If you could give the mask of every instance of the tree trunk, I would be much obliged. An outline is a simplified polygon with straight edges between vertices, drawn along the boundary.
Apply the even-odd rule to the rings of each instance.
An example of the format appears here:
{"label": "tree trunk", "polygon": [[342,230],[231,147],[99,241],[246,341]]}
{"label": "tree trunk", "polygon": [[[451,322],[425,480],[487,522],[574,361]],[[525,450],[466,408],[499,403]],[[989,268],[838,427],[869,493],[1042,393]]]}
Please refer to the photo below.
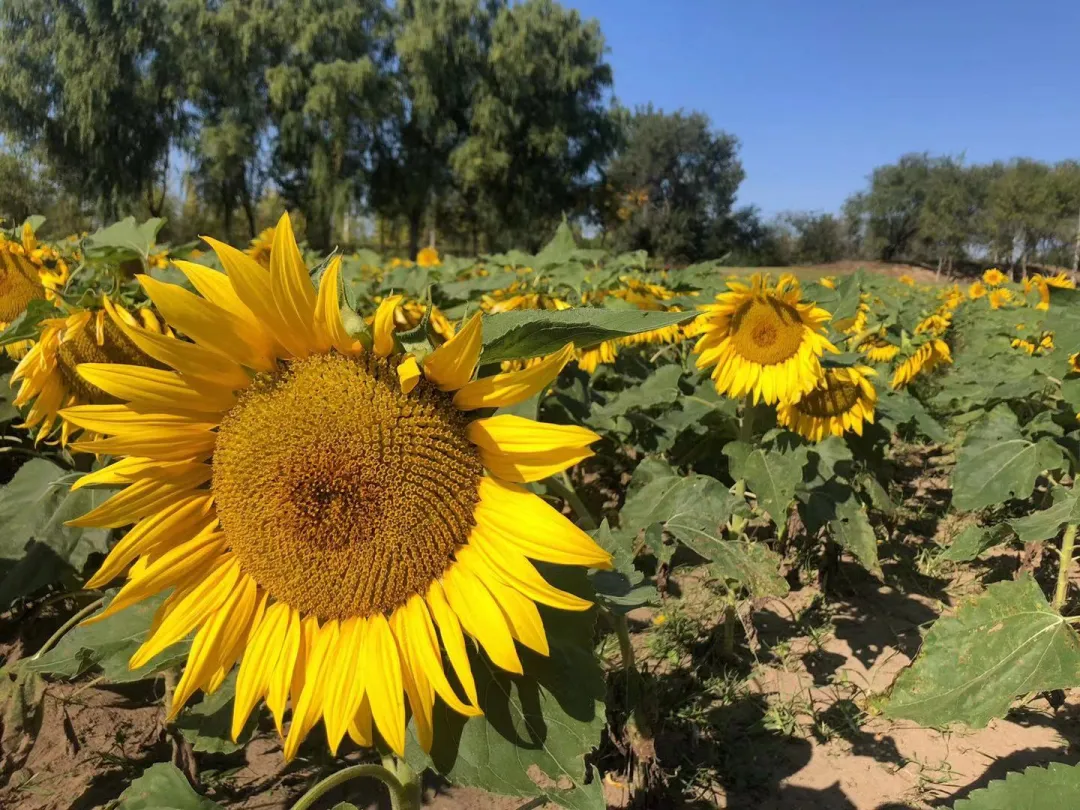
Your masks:
{"label": "tree trunk", "polygon": [[422,212],[418,210],[409,213],[408,244],[408,251],[409,259],[415,261],[418,253],[421,228]]}
{"label": "tree trunk", "polygon": [[939,253],[936,270],[935,277],[935,281],[940,281],[941,274],[942,270],[943,260],[943,256]]}
{"label": "tree trunk", "polygon": [[1075,279],[1076,274],[1080,271],[1080,214],[1078,214],[1077,230],[1074,247],[1072,270]]}

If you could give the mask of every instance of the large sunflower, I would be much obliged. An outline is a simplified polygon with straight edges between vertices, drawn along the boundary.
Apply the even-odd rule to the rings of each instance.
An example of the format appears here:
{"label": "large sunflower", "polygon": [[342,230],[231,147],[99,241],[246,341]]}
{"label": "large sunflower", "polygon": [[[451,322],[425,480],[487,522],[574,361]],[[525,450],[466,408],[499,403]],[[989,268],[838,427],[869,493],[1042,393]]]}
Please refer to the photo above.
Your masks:
{"label": "large sunflower", "polygon": [[[23,226],[20,241],[7,240],[0,234],[0,331],[6,329],[11,322],[22,313],[33,300],[56,300],[58,290],[62,288],[70,275],[66,262],[54,249],[38,243],[33,230],[28,223]],[[21,341],[4,346],[4,351],[14,359],[21,359],[32,346],[32,341]]]}
{"label": "large sunflower", "polygon": [[[19,363],[11,376],[11,384],[18,389],[14,404],[18,407],[30,406],[23,426],[36,430],[36,440],[41,441],[52,433],[61,409],[80,404],[111,404],[120,401],[82,378],[76,370],[81,363],[117,363],[157,368],[165,367],[145,353],[125,334],[125,330],[135,333],[145,332],[170,339],[171,331],[164,329],[153,313],[146,307],[133,313],[104,299],[104,310],[76,310],[65,317],[48,319],[42,322],[39,337]],[[79,428],[61,416],[60,444],[66,446]]]}
{"label": "large sunflower", "polygon": [[755,403],[763,399],[767,404],[796,401],[820,382],[822,374],[819,358],[824,351],[837,352],[823,333],[831,314],[812,303],[802,303],[799,283],[791,274],[782,275],[775,287],[770,287],[767,277],[755,273],[749,286],[736,280],[727,282],[731,291],[717,296],[717,303],[703,307],[704,313],[699,325],[703,332],[695,347],[698,368],[714,367],[712,374],[718,392],[735,398],[752,394]]}
{"label": "large sunflower", "polygon": [[952,363],[951,353],[947,344],[939,339],[933,339],[921,345],[915,352],[896,368],[890,384],[893,389],[897,389],[906,385],[916,376],[921,373],[928,373],[939,365],[946,363]]}
{"label": "large sunflower", "polygon": [[[521,484],[544,478],[590,456],[595,434],[585,428],[543,424],[512,415],[485,416],[485,410],[523,401],[547,385],[574,353],[571,345],[533,369],[472,380],[481,349],[481,316],[475,316],[449,341],[421,359],[401,352],[393,336],[395,297],[384,301],[375,317],[372,349],[366,349],[343,329],[338,300],[339,260],[329,263],[317,291],[311,284],[286,216],[278,223],[268,272],[239,250],[209,239],[228,274],[177,261],[200,296],[147,277],[139,280],[168,322],[195,342],[135,340],[172,370],[97,364],[80,366],[82,377],[128,404],[70,408],[63,415],[85,428],[110,435],[97,449],[123,458],[81,482],[129,485],[74,524],[118,527],[134,523],[89,584],[97,588],[128,569],[128,580],[101,617],[171,588],[131,666],[137,666],[194,631],[194,642],[172,703],[174,715],[197,689],[214,691],[239,659],[233,724],[235,738],[258,700],[266,699],[290,760],[320,718],[334,752],[347,732],[359,745],[373,744],[373,726],[395,753],[405,750],[406,695],[422,746],[431,746],[434,695],[463,715],[480,713],[465,637],[472,637],[498,667],[520,674],[522,665],[515,642],[544,655],[549,645],[536,603],[567,610],[586,610],[591,603],[549,585],[529,560],[608,568],[611,557],[581,530]],[[443,668],[444,651],[458,682],[454,687]],[[282,716],[291,700],[292,723],[285,735]]]}
{"label": "large sunflower", "polygon": [[820,385],[793,404],[780,404],[777,408],[777,420],[779,424],[785,426],[812,441],[819,442],[829,435],[840,436],[846,431],[850,430],[861,436],[864,422],[873,423],[877,394],[868,378],[876,373],[870,368],[863,365],[846,368],[825,368],[824,378]]}

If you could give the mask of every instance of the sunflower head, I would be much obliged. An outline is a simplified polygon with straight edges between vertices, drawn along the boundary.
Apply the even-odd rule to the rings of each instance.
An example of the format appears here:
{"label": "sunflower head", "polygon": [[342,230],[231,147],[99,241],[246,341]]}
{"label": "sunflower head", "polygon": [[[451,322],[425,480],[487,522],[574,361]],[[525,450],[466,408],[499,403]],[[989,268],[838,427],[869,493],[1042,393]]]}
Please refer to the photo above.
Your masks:
{"label": "sunflower head", "polygon": [[417,253],[416,263],[419,267],[426,268],[436,267],[442,263],[438,251],[433,247],[429,246],[422,249]]}
{"label": "sunflower head", "polygon": [[[545,389],[574,354],[571,345],[525,369],[474,380],[482,346],[482,321],[477,314],[421,359],[405,351],[394,332],[400,295],[381,301],[367,341],[345,331],[338,296],[341,260],[331,260],[315,290],[286,216],[277,224],[268,270],[238,250],[209,239],[227,273],[223,275],[200,265],[177,262],[199,294],[143,276],[140,281],[166,321],[193,341],[145,340],[139,344],[166,369],[83,363],[79,375],[121,403],[66,408],[64,417],[107,438],[80,443],[82,451],[112,454],[119,461],[80,480],[79,485],[128,484],[75,524],[118,527],[135,524],[90,582],[95,588],[126,572],[128,580],[99,619],[162,590],[172,589],[130,664],[137,666],[194,631],[193,646],[173,700],[174,715],[197,689],[215,691],[239,659],[232,736],[238,736],[257,701],[266,700],[290,760],[317,722],[324,721],[328,746],[335,753],[346,733],[360,745],[373,745],[375,730],[399,756],[404,750],[407,706],[423,748],[431,747],[435,698],[468,716],[481,712],[468,650],[474,642],[498,668],[522,673],[518,644],[546,656],[549,642],[536,604],[581,612],[591,603],[551,586],[530,561],[609,568],[611,556],[549,504],[521,485],[558,473],[590,455],[596,434],[582,427],[548,425],[508,414],[486,416],[481,413],[518,403]],[[291,723],[285,731],[284,714],[291,703]]]}
{"label": "sunflower head", "polygon": [[903,361],[896,369],[890,384],[893,389],[898,389],[907,385],[912,379],[921,374],[927,374],[941,364],[952,363],[951,353],[947,344],[939,339],[932,339],[918,347],[914,353]]}
{"label": "sunflower head", "polygon": [[1009,279],[1006,275],[996,268],[990,268],[982,274],[982,282],[989,287],[996,287],[1005,283]]}
{"label": "sunflower head", "polygon": [[729,292],[718,295],[715,304],[702,307],[705,311],[700,327],[704,330],[695,347],[698,368],[713,367],[712,377],[719,393],[735,397],[752,396],[755,402],[762,400],[769,404],[795,401],[815,387],[822,377],[820,358],[824,351],[837,352],[824,333],[831,314],[812,303],[802,302],[799,282],[791,275],[783,275],[775,286],[770,285],[768,277],[755,273],[749,285],[735,281],[728,282]]}
{"label": "sunflower head", "polygon": [[1014,295],[1012,291],[1007,288],[999,287],[990,291],[987,297],[991,309],[997,310],[1003,307],[1014,299]]}
{"label": "sunflower head", "polygon": [[275,228],[271,227],[265,229],[252,239],[246,252],[252,259],[265,268],[269,267],[270,256],[275,234]]}
{"label": "sunflower head", "polygon": [[798,402],[789,404],[781,403],[777,408],[777,422],[812,441],[818,442],[829,436],[841,436],[847,431],[852,431],[861,436],[864,423],[873,423],[877,394],[869,379],[876,373],[870,368],[863,365],[844,368],[825,368],[822,380],[816,388],[802,397]]}
{"label": "sunflower head", "polygon": [[1080,373],[1080,353],[1074,353],[1069,356],[1068,360],[1069,368],[1072,373]]}
{"label": "sunflower head", "polygon": [[916,282],[912,276],[906,274],[900,276],[898,280],[899,282],[908,286],[915,286]]}
{"label": "sunflower head", "polygon": [[1066,272],[1063,271],[1053,276],[1048,276],[1044,278],[1045,284],[1051,287],[1062,289],[1075,289],[1075,283]]}

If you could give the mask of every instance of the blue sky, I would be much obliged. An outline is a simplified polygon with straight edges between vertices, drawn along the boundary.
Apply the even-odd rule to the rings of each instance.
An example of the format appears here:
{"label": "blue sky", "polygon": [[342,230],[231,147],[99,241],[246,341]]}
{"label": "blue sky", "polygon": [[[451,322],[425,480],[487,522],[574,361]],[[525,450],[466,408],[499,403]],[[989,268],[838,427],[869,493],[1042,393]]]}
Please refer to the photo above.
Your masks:
{"label": "blue sky", "polygon": [[746,178],[739,192],[739,204],[756,204],[768,215],[794,209],[836,211],[851,192],[864,187],[871,169],[912,151],[965,155],[970,163],[1024,155],[1049,161],[1080,157],[1080,3],[1075,0],[1008,2],[997,0],[737,0],[562,0],[585,16],[598,18],[608,44],[618,100],[629,106],[651,102],[667,111],[696,109],[708,113],[714,125],[739,136]]}

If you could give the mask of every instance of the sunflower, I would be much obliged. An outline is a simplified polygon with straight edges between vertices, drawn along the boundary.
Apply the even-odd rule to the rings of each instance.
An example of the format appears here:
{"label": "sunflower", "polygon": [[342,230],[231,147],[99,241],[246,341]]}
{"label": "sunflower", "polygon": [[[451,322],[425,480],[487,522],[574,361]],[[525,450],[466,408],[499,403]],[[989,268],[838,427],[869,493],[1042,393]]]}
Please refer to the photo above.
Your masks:
{"label": "sunflower", "polygon": [[822,276],[816,280],[820,285],[828,289],[833,290],[837,288],[836,276]]}
{"label": "sunflower", "polygon": [[275,237],[275,228],[271,227],[265,229],[256,236],[250,243],[246,253],[249,256],[264,268],[269,268],[271,250]]}
{"label": "sunflower", "polygon": [[916,282],[912,276],[904,274],[899,277],[899,282],[908,286],[915,286]]}
{"label": "sunflower", "polygon": [[422,268],[428,268],[435,267],[441,264],[441,260],[438,251],[433,247],[425,247],[418,252],[416,260],[416,264]]}
{"label": "sunflower", "polygon": [[1068,361],[1070,371],[1074,373],[1080,373],[1080,353],[1074,353],[1069,356]]}
{"label": "sunflower", "polygon": [[577,351],[576,359],[579,368],[590,374],[594,374],[600,364],[609,364],[614,363],[618,352],[618,343],[614,340],[608,340],[601,343],[591,348]]}
{"label": "sunflower", "polygon": [[968,286],[968,296],[972,301],[983,297],[987,294],[987,290],[984,284],[980,281],[977,281]]}
{"label": "sunflower", "polygon": [[815,389],[802,397],[798,402],[790,404],[781,403],[777,408],[777,422],[814,442],[819,442],[829,435],[842,436],[845,431],[852,431],[861,436],[864,422],[873,423],[877,394],[868,378],[876,373],[871,368],[864,366],[855,366],[847,368],[826,368],[822,382]]}
{"label": "sunflower", "polygon": [[951,353],[947,344],[938,338],[923,344],[909,357],[897,367],[890,384],[893,389],[897,389],[906,385],[916,376],[921,373],[928,373],[940,364],[952,362]]}
{"label": "sunflower", "polygon": [[[403,330],[408,330],[417,327],[422,321],[429,308],[427,304],[414,300],[404,300],[394,312],[394,322],[396,327]],[[432,305],[428,316],[430,329],[444,341],[449,340],[455,334],[455,326],[438,307]],[[368,320],[373,323],[373,318]]]}
{"label": "sunflower", "polygon": [[[0,236],[0,331],[6,329],[27,307],[34,300],[57,300],[59,291],[67,281],[69,273],[67,264],[57,251],[37,242],[33,229],[28,223],[23,226],[20,241],[12,241]],[[20,341],[4,346],[4,351],[15,360],[22,359],[31,348],[33,341]]]}
{"label": "sunflower", "polygon": [[998,310],[1013,300],[1014,296],[1013,292],[1006,288],[997,288],[990,291],[987,297],[991,309]]}
{"label": "sunflower", "polygon": [[889,342],[882,334],[867,337],[859,346],[859,351],[866,356],[869,361],[876,363],[884,363],[891,362],[900,351],[900,347]]}
{"label": "sunflower", "polygon": [[[269,272],[238,250],[209,239],[227,273],[177,261],[200,296],[142,275],[140,282],[168,322],[195,342],[135,341],[172,371],[91,363],[79,367],[83,378],[128,404],[70,407],[64,417],[111,437],[86,447],[121,459],[81,479],[81,484],[129,484],[73,525],[133,527],[106,559],[89,587],[100,587],[128,569],[128,581],[96,620],[171,588],[131,666],[137,667],[194,631],[192,648],[172,700],[173,717],[198,689],[215,691],[239,659],[232,732],[237,738],[257,701],[266,699],[290,761],[318,720],[323,719],[329,748],[336,752],[346,732],[360,745],[373,745],[375,729],[399,756],[405,748],[406,696],[422,747],[431,747],[434,695],[463,716],[481,713],[465,637],[472,637],[500,669],[523,672],[516,642],[544,656],[549,645],[536,603],[564,610],[585,611],[591,603],[550,586],[529,560],[607,568],[611,557],[575,525],[524,486],[587,459],[595,434],[581,427],[548,425],[508,414],[478,417],[477,411],[520,403],[546,386],[573,355],[572,344],[533,369],[472,380],[483,343],[478,313],[449,341],[421,358],[401,352],[392,333],[396,296],[383,301],[376,315],[370,350],[344,330],[337,297],[341,260],[332,259],[315,290],[286,218],[276,228]],[[455,689],[443,668],[444,652],[457,678]],[[291,700],[291,724],[285,734],[282,717]]]}
{"label": "sunflower", "polygon": [[982,273],[982,280],[984,284],[990,287],[996,287],[1006,282],[1009,278],[997,268],[991,268]]}
{"label": "sunflower", "polygon": [[43,320],[39,337],[17,366],[11,377],[11,385],[18,388],[14,403],[18,407],[30,406],[23,427],[36,428],[36,440],[41,441],[51,434],[59,414],[61,425],[60,444],[67,447],[71,437],[79,432],[78,427],[61,416],[60,409],[83,404],[109,405],[120,401],[83,379],[76,370],[81,363],[116,363],[149,368],[165,368],[161,364],[145,353],[124,332],[128,330],[171,339],[171,331],[163,328],[151,310],[144,308],[133,313],[104,299],[104,310],[77,310],[64,317]]}
{"label": "sunflower", "polygon": [[1028,355],[1033,355],[1036,349],[1036,344],[1026,339],[1017,338],[1011,341],[1011,348],[1019,349],[1025,351]]}
{"label": "sunflower", "polygon": [[1051,287],[1062,289],[1075,289],[1076,285],[1066,272],[1062,271],[1055,275],[1043,277],[1045,284]]}
{"label": "sunflower", "polygon": [[947,331],[951,323],[951,314],[946,310],[944,313],[938,312],[931,314],[924,319],[915,327],[914,332],[916,334],[928,333],[934,336],[940,336]]}
{"label": "sunflower", "polygon": [[750,286],[738,281],[727,282],[731,292],[718,294],[716,304],[703,306],[703,333],[695,347],[698,368],[714,367],[712,376],[718,392],[735,398],[752,395],[755,403],[763,399],[767,404],[795,401],[816,387],[823,375],[819,359],[824,351],[838,351],[823,335],[831,314],[812,303],[802,303],[799,282],[790,273],[782,276],[775,287],[770,286],[767,276],[754,274]]}

